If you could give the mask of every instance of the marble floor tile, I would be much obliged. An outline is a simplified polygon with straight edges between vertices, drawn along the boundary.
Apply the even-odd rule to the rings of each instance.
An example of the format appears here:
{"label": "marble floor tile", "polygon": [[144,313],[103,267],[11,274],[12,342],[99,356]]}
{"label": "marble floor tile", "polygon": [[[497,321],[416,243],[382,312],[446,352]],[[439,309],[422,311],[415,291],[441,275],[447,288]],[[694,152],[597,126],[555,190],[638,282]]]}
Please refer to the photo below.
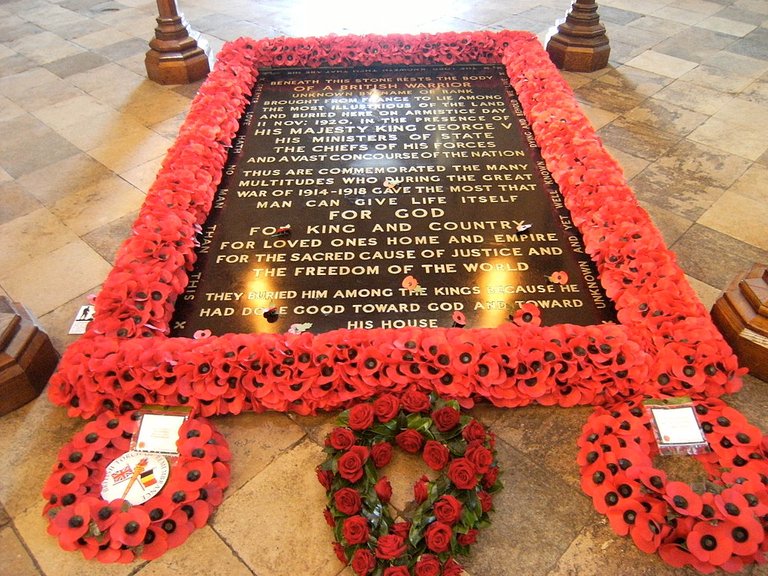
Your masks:
{"label": "marble floor tile", "polygon": [[124,40],[129,40],[131,36],[123,32],[104,26],[101,30],[94,31],[75,37],[71,41],[89,50],[97,50]]}
{"label": "marble floor tile", "polygon": [[703,62],[720,51],[730,46],[735,41],[733,36],[721,33],[700,27],[691,27],[654,46],[655,51],[693,62]]}
{"label": "marble floor tile", "polygon": [[600,129],[598,133],[609,147],[622,150],[624,152],[646,160],[653,161],[662,156],[681,139],[677,136],[653,129],[643,124],[628,121],[622,118],[618,119]]}
{"label": "marble floor tile", "polygon": [[619,539],[605,521],[594,518],[579,533],[551,571],[547,572],[545,576],[573,576],[581,574],[613,574],[618,575],[629,574],[628,567],[632,565],[631,574],[638,576],[677,576],[680,571],[665,564],[657,559],[651,559],[626,539]]}
{"label": "marble floor tile", "polygon": [[214,422],[218,430],[226,437],[233,459],[237,464],[232,466],[231,488],[225,496],[228,497],[234,494],[284,453],[300,442],[305,436],[304,430],[290,419],[287,415],[274,413],[264,414],[242,414],[216,418]]}
{"label": "marble floor tile", "polygon": [[649,201],[645,201],[641,199],[640,203],[645,210],[649,213],[654,224],[660,231],[664,239],[665,243],[669,246],[673,245],[692,225],[693,221],[688,219]]}
{"label": "marble floor tile", "polygon": [[91,52],[83,52],[78,54],[66,57],[46,64],[45,68],[52,72],[61,78],[65,78],[74,74],[83,72],[106,64],[108,60],[102,56]]}
{"label": "marble floor tile", "polygon": [[75,96],[34,110],[33,115],[57,131],[77,123],[87,123],[95,116],[111,111],[112,109],[88,94],[81,92]]}
{"label": "marble floor tile", "polygon": [[0,150],[0,166],[8,173],[15,177],[19,177],[29,172],[70,157],[77,153],[77,148],[36,119],[28,115],[23,115],[4,122],[0,123],[0,129],[6,137]]}
{"label": "marble floor tile", "polygon": [[634,58],[626,63],[629,66],[650,72],[673,78],[678,78],[697,67],[697,62],[695,62],[649,50]]}
{"label": "marble floor tile", "polygon": [[696,26],[720,33],[739,37],[743,37],[756,28],[754,25],[736,21],[716,16],[711,16],[706,19],[698,23]]}
{"label": "marble floor tile", "polygon": [[111,175],[74,192],[59,200],[49,207],[50,211],[79,236],[83,236],[94,230],[127,214],[136,212],[144,201],[145,195],[132,185],[116,175]]}
{"label": "marble floor tile", "polygon": [[709,285],[690,276],[685,275],[687,280],[696,293],[699,299],[707,310],[711,310],[713,306],[722,293],[722,290]]}
{"label": "marble floor tile", "polygon": [[[228,544],[238,550],[241,558],[255,573],[273,576],[294,576],[298,574],[310,576],[333,576],[343,568],[335,556],[331,545],[333,535],[322,514],[326,499],[325,491],[317,480],[314,469],[324,458],[320,446],[305,440],[289,452],[281,456],[244,486],[230,495],[217,511],[213,528]],[[258,511],[260,521],[242,513],[243,509]],[[259,538],[253,538],[254,531],[258,531]]]}
{"label": "marble floor tile", "polygon": [[0,276],[0,283],[9,294],[17,301],[23,302],[35,315],[42,316],[98,285],[102,282],[111,268],[107,262],[97,254],[84,242],[79,239],[62,247],[30,260],[25,264],[14,269],[9,273],[3,272]]}
{"label": "marble floor tile", "polygon": [[12,527],[7,526],[0,529],[0,563],[8,574],[12,574],[15,576],[39,576],[40,573],[26,549],[15,533]]}
{"label": "marble floor tile", "polygon": [[728,190],[698,219],[698,223],[757,247],[768,252],[768,209],[768,197],[757,200]]}
{"label": "marble floor tile", "polygon": [[83,48],[61,38],[51,32],[45,31],[31,36],[25,36],[17,40],[10,45],[13,50],[39,64],[46,64],[62,58],[83,52]]}
{"label": "marble floor tile", "polygon": [[27,192],[14,180],[9,178],[6,182],[0,184],[0,198],[2,198],[2,202],[0,202],[0,225],[41,208],[42,204],[33,196]]}
{"label": "marble floor tile", "polygon": [[101,283],[88,288],[85,292],[75,297],[48,313],[38,317],[37,320],[42,329],[47,333],[53,346],[60,356],[64,353],[67,347],[75,342],[81,336],[77,334],[68,334],[71,328],[73,323],[76,318],[81,307],[89,304],[89,298],[96,295],[101,290]]}
{"label": "marble floor tile", "polygon": [[[195,531],[183,545],[169,551],[160,558],[146,565],[131,576],[176,576],[180,574],[187,576],[214,576],[219,574],[229,576],[252,576],[253,572],[246,566],[233,550],[227,546],[209,525],[202,529]],[[185,552],[186,547],[195,549],[195,554],[191,555]]]}
{"label": "marble floor tile", "polygon": [[624,115],[627,120],[645,124],[671,134],[676,134],[680,136],[686,136],[706,120],[708,116],[700,113],[691,111],[671,103],[650,98]]}
{"label": "marble floor tile", "polygon": [[688,275],[722,291],[729,285],[732,279],[752,268],[755,262],[768,262],[768,252],[757,248],[700,224],[694,224],[671,248],[677,254],[679,263]]}
{"label": "marble floor tile", "polygon": [[742,158],[687,141],[682,141],[665,155],[632,180],[632,184],[639,198],[693,221],[703,214],[724,192],[729,186],[747,170],[749,163]]}
{"label": "marble floor tile", "polygon": [[707,116],[711,116],[727,105],[733,99],[733,95],[678,79],[655,94],[652,98],[658,100],[662,100]]}
{"label": "marble floor tile", "polygon": [[729,153],[738,155],[750,160],[758,160],[768,149],[768,133],[758,126],[753,126],[734,130],[733,124],[715,117],[711,117],[689,135],[689,139],[701,144],[717,148]]}
{"label": "marble floor tile", "polygon": [[173,142],[148,130],[139,134],[123,135],[113,140],[108,141],[88,150],[88,154],[116,173],[120,173],[130,170],[157,158],[164,156]]}
{"label": "marble floor tile", "polygon": [[46,209],[40,208],[0,225],[0,239],[3,249],[0,253],[0,269],[2,276],[7,277],[16,269],[33,259],[42,256],[51,251],[78,240],[77,236]]}
{"label": "marble floor tile", "polygon": [[18,183],[29,193],[46,206],[51,206],[76,191],[112,175],[111,171],[86,154],[79,153],[67,158],[29,173],[17,179]]}

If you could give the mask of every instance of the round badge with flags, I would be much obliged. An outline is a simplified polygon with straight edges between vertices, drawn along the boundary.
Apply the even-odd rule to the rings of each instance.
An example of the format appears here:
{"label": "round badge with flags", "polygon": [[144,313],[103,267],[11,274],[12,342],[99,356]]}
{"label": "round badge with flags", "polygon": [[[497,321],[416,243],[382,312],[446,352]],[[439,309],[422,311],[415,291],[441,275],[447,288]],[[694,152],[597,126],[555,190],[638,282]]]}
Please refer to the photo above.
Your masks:
{"label": "round badge with flags", "polygon": [[135,505],[145,502],[154,496],[161,490],[168,478],[169,472],[169,464],[167,459],[163,456],[155,454],[136,451],[130,451],[123,454],[111,462],[106,469],[101,492],[102,498],[108,502],[118,499],[123,499]]}

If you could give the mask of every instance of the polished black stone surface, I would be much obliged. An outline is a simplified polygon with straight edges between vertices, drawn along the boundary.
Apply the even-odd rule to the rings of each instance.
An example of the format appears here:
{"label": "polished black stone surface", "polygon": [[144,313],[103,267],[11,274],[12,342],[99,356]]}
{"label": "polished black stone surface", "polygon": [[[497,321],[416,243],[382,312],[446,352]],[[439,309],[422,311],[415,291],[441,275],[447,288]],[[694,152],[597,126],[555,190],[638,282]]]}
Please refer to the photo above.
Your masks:
{"label": "polished black stone surface", "polygon": [[598,285],[597,274],[544,163],[503,68],[496,66],[432,66],[367,69],[262,70],[254,91],[253,102],[244,115],[217,195],[200,239],[199,257],[186,291],[178,300],[173,325],[174,335],[189,336],[206,329],[215,334],[242,332],[326,331],[339,328],[497,326],[529,300],[540,306],[544,323],[598,324],[615,318],[613,307]]}

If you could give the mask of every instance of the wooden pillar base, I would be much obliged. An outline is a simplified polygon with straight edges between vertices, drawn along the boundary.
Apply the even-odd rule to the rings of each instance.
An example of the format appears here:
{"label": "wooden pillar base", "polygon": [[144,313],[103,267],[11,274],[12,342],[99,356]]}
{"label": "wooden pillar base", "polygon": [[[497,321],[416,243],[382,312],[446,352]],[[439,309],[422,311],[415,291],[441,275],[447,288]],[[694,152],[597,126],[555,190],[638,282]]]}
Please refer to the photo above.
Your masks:
{"label": "wooden pillar base", "polygon": [[768,382],[768,267],[764,265],[755,265],[748,273],[734,280],[727,290],[714,305],[712,309],[712,318],[739,358],[741,364],[749,369],[751,374]]}
{"label": "wooden pillar base", "polygon": [[167,2],[158,2],[160,16],[156,19],[158,24],[155,30],[155,38],[149,42],[150,50],[146,53],[145,62],[148,78],[160,84],[187,84],[204,78],[210,71],[210,49],[207,42],[196,32],[192,31],[184,19],[183,14],[178,13],[175,1]]}
{"label": "wooden pillar base", "polygon": [[0,416],[8,413],[36,398],[45,387],[58,362],[58,356],[47,335],[36,325],[34,320],[24,307],[3,297],[0,301]]}
{"label": "wooden pillar base", "polygon": [[551,59],[558,68],[569,71],[591,72],[605,67],[608,63],[610,48],[605,28],[599,21],[595,0],[575,0],[564,22],[558,26],[557,32],[548,39],[546,49]]}

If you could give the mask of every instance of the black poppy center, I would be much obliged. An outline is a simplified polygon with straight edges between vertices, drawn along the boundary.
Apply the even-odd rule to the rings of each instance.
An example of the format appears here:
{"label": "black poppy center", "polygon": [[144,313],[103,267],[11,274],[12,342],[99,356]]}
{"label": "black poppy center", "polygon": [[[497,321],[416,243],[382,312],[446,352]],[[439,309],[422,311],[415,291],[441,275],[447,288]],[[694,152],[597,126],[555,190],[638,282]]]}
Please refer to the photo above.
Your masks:
{"label": "black poppy center", "polygon": [[134,521],[129,521],[124,527],[124,531],[125,533],[130,535],[134,534],[139,531],[140,526],[138,522]]}
{"label": "black poppy center", "polygon": [[717,545],[717,541],[715,537],[711,535],[705,535],[701,538],[700,543],[702,548],[707,551],[712,551],[716,549]]}
{"label": "black poppy center", "polygon": [[675,506],[682,509],[686,509],[688,506],[688,502],[686,498],[680,495],[676,495],[673,499],[673,502]]}
{"label": "black poppy center", "polygon": [[83,526],[84,525],[84,521],[83,517],[78,515],[74,515],[69,519],[68,523],[69,527],[74,528],[79,528]]}
{"label": "black poppy center", "polygon": [[749,535],[748,531],[744,528],[739,526],[733,529],[731,534],[735,542],[740,543],[744,543],[749,539]]}

